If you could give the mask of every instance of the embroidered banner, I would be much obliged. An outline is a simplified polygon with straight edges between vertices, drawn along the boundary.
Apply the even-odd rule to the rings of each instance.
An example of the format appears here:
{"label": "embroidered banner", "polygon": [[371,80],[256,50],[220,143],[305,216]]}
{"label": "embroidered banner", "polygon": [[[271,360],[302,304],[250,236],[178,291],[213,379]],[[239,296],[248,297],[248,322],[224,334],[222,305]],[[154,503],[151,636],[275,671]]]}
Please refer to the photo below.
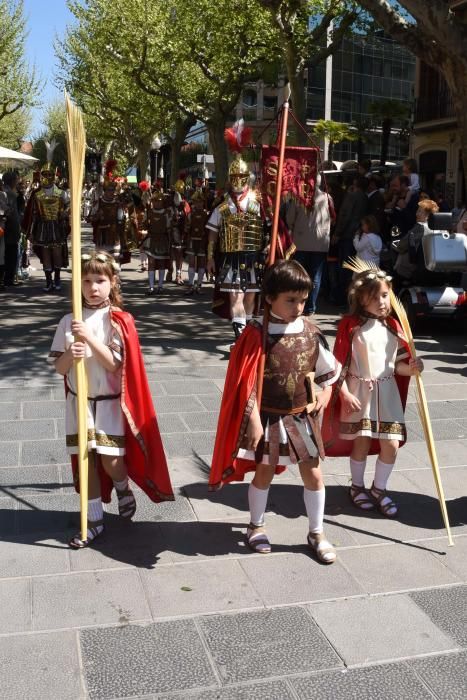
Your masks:
{"label": "embroidered banner", "polygon": [[[282,198],[291,197],[304,206],[307,210],[311,210],[313,206],[317,171],[318,149],[311,147],[299,147],[291,146],[285,148],[284,163],[282,178]],[[272,211],[277,184],[279,152],[278,146],[262,146],[261,175],[261,190],[264,208],[267,212]]]}

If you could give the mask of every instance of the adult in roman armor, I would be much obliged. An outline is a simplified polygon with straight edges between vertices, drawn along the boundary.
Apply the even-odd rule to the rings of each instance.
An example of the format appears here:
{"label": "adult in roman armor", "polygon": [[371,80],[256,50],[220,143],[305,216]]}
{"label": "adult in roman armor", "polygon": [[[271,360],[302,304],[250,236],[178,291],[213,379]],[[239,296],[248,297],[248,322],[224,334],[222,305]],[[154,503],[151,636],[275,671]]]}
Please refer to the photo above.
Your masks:
{"label": "adult in roman armor", "polygon": [[[150,296],[154,294],[161,294],[165,275],[171,264],[171,230],[173,218],[171,209],[168,207],[163,193],[159,191],[155,191],[152,195],[149,203],[147,207],[147,235],[143,241],[141,248],[146,253],[148,260],[148,275],[149,287],[146,294]],[[157,288],[155,288],[155,275],[156,269],[158,272],[158,281]]]}
{"label": "adult in roman armor", "polygon": [[[268,242],[266,230],[263,226],[259,196],[250,185],[250,172],[247,164],[238,152],[229,169],[229,189],[223,200],[213,211],[207,223],[209,238],[207,250],[207,273],[216,273],[216,281],[215,292],[228,293],[229,311],[235,337],[239,336],[254,313],[256,295],[260,292],[261,282],[264,266],[264,255]],[[216,247],[218,248],[218,259],[219,263],[217,272],[214,258]],[[213,306],[215,311],[216,299]]]}
{"label": "adult in roman armor", "polygon": [[114,178],[112,174],[112,169],[117,162],[111,160],[106,162],[104,179],[102,187],[102,191],[95,204],[91,216],[91,221],[93,225],[93,236],[96,249],[104,251],[113,256],[118,262],[121,249],[121,240],[124,233],[124,228],[125,216],[124,205],[120,197],[118,182]]}
{"label": "adult in roman armor", "polygon": [[182,274],[182,269],[184,253],[184,242],[185,222],[190,210],[189,205],[185,198],[185,181],[180,177],[174,185],[173,204],[173,215],[171,245],[171,255],[172,259],[175,264],[176,274],[175,283],[178,285],[183,285]]}
{"label": "adult in roman armor", "polygon": [[60,273],[62,268],[68,267],[68,255],[67,238],[69,230],[69,200],[64,190],[59,189],[55,183],[55,173],[51,163],[52,157],[56,144],[45,142],[47,151],[47,162],[40,170],[40,186],[30,195],[23,222],[23,226],[27,236],[32,242],[34,251],[41,261],[45,275],[46,282],[44,292],[60,291],[61,287]]}
{"label": "adult in roman armor", "polygon": [[[205,198],[202,190],[196,190],[191,197],[191,211],[187,216],[185,222],[185,230],[186,252],[188,264],[188,280],[189,286],[187,294],[201,293],[201,289],[206,267],[207,243],[207,233],[206,226],[209,216],[205,206]],[[194,279],[197,272],[197,282],[195,286]]]}

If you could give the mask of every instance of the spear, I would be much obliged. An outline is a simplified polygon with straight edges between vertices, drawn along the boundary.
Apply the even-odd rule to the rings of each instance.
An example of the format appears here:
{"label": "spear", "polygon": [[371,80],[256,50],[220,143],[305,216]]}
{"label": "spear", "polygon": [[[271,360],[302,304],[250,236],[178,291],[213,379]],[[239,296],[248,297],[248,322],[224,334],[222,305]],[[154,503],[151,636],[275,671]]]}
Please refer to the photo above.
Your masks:
{"label": "spear", "polygon": [[[449,547],[454,545],[451,533],[444,492],[442,484],[440,472],[426,396],[421,374],[418,371],[415,376],[417,389],[417,404],[426,442],[439,501],[442,515],[447,534]],[[399,319],[401,325],[409,345],[411,356],[416,359],[416,350],[412,332],[405,309],[400,300],[391,289],[390,294],[391,305]],[[357,257],[348,259],[342,266],[357,273],[369,270],[379,271],[376,265],[364,261]]]}
{"label": "spear", "polygon": [[[279,153],[275,196],[274,205],[271,237],[270,242],[268,267],[273,267],[275,260],[278,234],[279,214],[281,201],[282,183],[282,175],[283,169],[289,109],[289,103],[287,99],[284,103],[282,108],[279,135]],[[267,337],[270,311],[267,302],[265,305],[263,323],[262,348],[262,352],[260,357],[257,376],[257,393],[256,398],[258,409],[260,409],[261,404],[267,345]]]}
{"label": "spear", "polygon": [[[67,146],[69,170],[69,180],[71,200],[72,277],[72,299],[73,319],[82,321],[81,260],[81,203],[85,149],[85,133],[82,116],[78,107],[71,102],[69,96],[65,93],[67,124]],[[88,452],[87,419],[87,381],[84,358],[77,358],[75,362],[75,367],[77,386],[78,446],[78,462],[80,493],[80,516],[81,538],[84,542],[87,538],[88,500]]]}

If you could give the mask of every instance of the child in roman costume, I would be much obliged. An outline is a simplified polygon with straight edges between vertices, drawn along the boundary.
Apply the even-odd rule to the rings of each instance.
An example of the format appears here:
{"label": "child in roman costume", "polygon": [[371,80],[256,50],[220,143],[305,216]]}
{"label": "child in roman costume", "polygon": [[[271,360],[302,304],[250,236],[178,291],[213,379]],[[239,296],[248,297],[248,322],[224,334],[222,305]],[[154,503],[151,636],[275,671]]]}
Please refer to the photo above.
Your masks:
{"label": "child in roman costume", "polygon": [[[335,562],[336,554],[323,532],[325,490],[319,460],[324,457],[319,418],[331,395],[331,385],[339,377],[339,365],[330,351],[323,336],[310,319],[301,315],[311,287],[311,280],[302,266],[297,261],[282,261],[266,271],[262,286],[265,302],[270,305],[271,313],[267,337],[267,353],[261,406],[257,406],[257,373],[262,345],[262,319],[250,321],[235,345],[230,357],[220,413],[209,483],[211,490],[233,480],[243,480],[246,472],[256,471],[248,492],[250,520],[246,535],[249,548],[258,553],[270,553],[271,546],[264,527],[264,521],[269,489],[274,474],[283,472],[287,464],[298,463],[304,484],[304,502],[309,521],[308,544],[321,562],[328,564]],[[314,382],[323,390],[315,397]]]}
{"label": "child in roman costume", "polygon": [[109,503],[113,487],[117,492],[119,515],[130,520],[136,509],[136,501],[129,484],[129,476],[155,503],[165,500],[173,500],[173,494],[155,413],[145,371],[137,334],[132,316],[121,308],[122,303],[117,284],[116,265],[112,256],[103,251],[92,255],[82,255],[82,270],[83,321],[74,320],[71,313],[62,318],[56,331],[49,357],[57,372],[65,376],[66,402],[66,439],[68,452],[71,456],[75,486],[79,491],[79,478],[76,457],[78,452],[76,384],[74,361],[84,357],[88,387],[89,513],[87,538],[83,541],[78,534],[68,543],[72,549],[85,548],[103,532],[103,501]]}
{"label": "child in roman costume", "polygon": [[[186,252],[189,267],[188,270],[188,281],[189,287],[186,294],[200,293],[205,272],[206,265],[207,243],[207,236],[206,225],[208,218],[208,214],[204,206],[205,199],[202,191],[196,190],[193,194],[191,200],[191,212],[187,215],[185,224]],[[195,285],[194,280],[197,272],[197,284]]]}
{"label": "child in roman costume", "polygon": [[[349,456],[352,481],[349,492],[352,503],[361,510],[372,510],[376,508],[386,517],[394,517],[399,509],[385,489],[396,459],[398,448],[407,441],[404,413],[410,377],[424,369],[421,359],[411,359],[408,344],[400,325],[391,315],[390,297],[391,279],[384,271],[369,270],[356,275],[349,289],[350,315],[344,317],[339,326],[333,353],[342,366],[342,371],[338,382],[334,385],[333,396],[325,415],[323,428],[327,456]],[[368,454],[377,454],[374,480],[369,492],[365,489],[364,478]]]}
{"label": "child in roman costume", "polygon": [[[146,238],[142,241],[141,250],[147,255],[148,261],[148,277],[149,287],[146,293],[149,296],[162,293],[165,274],[170,269],[171,261],[171,238],[172,216],[171,209],[166,207],[165,199],[163,193],[159,191],[155,191],[152,195],[149,203],[147,207],[147,228],[148,232]],[[156,270],[158,273],[158,284],[155,289],[155,278]]]}

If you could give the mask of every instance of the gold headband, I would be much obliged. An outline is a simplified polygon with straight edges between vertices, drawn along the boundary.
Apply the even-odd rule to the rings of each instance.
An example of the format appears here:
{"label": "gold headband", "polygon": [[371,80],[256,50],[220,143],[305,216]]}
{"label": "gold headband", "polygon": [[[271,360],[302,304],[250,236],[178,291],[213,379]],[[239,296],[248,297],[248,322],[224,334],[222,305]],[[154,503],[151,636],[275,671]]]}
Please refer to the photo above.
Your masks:
{"label": "gold headband", "polygon": [[110,264],[115,272],[120,272],[120,266],[115,261],[112,256],[103,253],[93,254],[85,254],[87,253],[81,255],[81,261],[85,262],[89,261],[93,259],[105,264]]}

